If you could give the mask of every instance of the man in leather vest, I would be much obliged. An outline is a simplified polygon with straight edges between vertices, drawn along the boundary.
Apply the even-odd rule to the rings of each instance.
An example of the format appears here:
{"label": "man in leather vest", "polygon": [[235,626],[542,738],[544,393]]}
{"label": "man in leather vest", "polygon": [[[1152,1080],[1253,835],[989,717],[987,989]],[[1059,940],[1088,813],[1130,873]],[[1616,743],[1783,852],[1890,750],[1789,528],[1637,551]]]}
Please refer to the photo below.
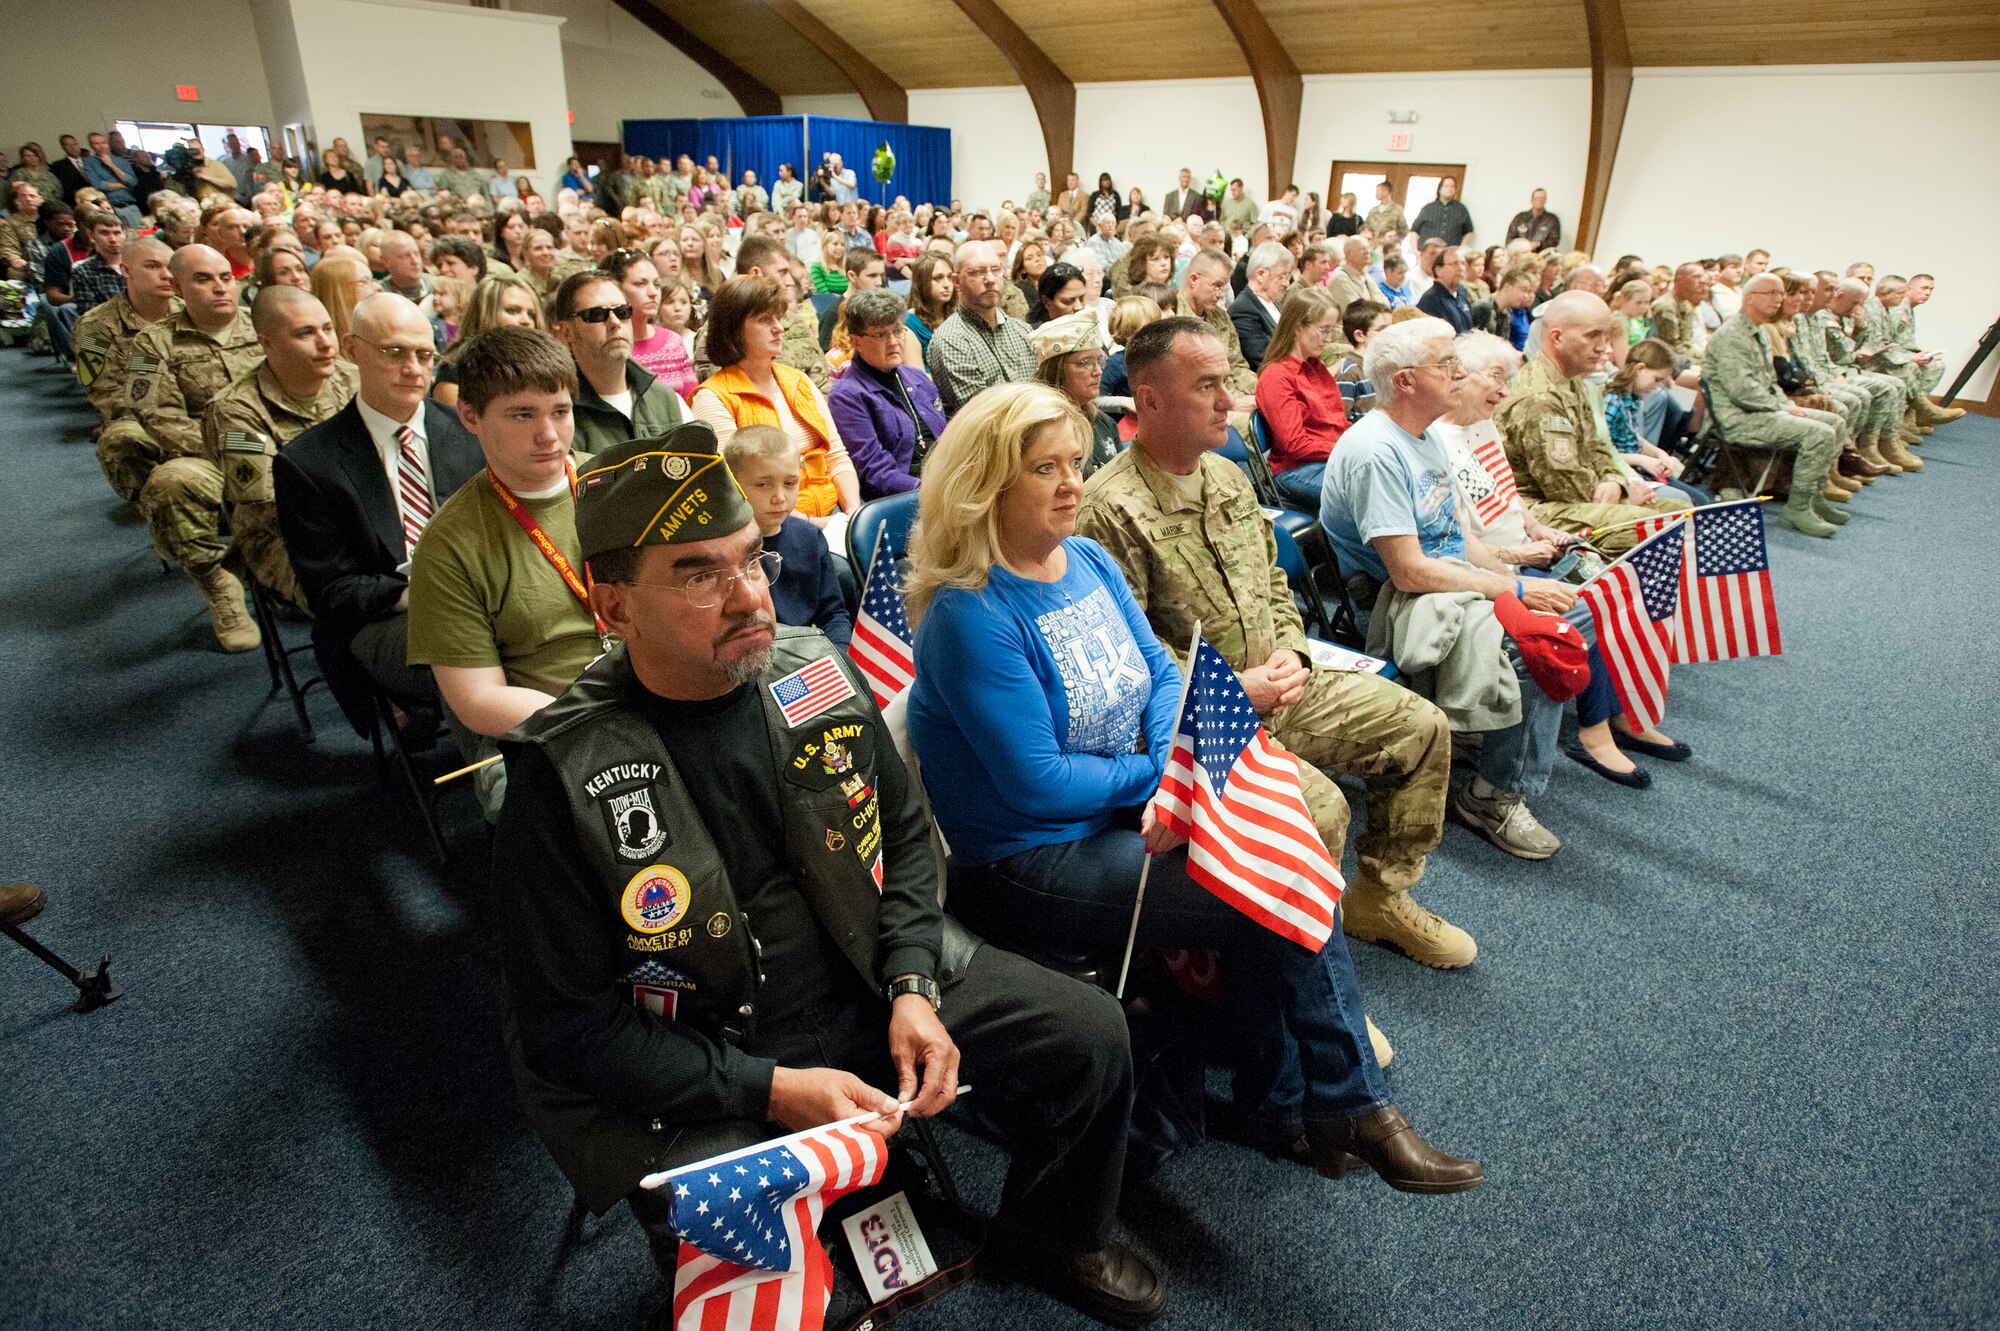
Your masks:
{"label": "man in leather vest", "polygon": [[860,675],[818,630],[777,627],[768,592],[775,564],[706,424],[693,422],[601,452],[578,477],[577,527],[597,616],[621,641],[504,741],[509,787],[494,846],[512,1058],[525,1109],[587,1206],[600,1213],[625,1197],[646,1228],[660,1269],[672,1279],[678,1247],[663,1198],[636,1187],[644,1174],[874,1110],[870,1131],[894,1133],[902,1113],[931,1116],[951,1105],[962,1073],[1014,1151],[989,1249],[1058,1296],[1101,1319],[1135,1327],[1164,1310],[1164,1280],[1110,1234],[1122,1176],[1133,1077],[1123,1015],[1108,995],[977,940],[943,918],[926,808]]}

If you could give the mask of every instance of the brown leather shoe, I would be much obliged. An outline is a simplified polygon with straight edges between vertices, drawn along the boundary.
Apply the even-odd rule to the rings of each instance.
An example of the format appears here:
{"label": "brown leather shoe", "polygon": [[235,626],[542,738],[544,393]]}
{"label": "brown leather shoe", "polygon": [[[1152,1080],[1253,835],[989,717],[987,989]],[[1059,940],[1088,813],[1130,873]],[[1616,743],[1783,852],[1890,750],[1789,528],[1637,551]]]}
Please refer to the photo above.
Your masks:
{"label": "brown leather shoe", "polygon": [[1328,1177],[1341,1177],[1341,1154],[1357,1156],[1394,1189],[1411,1193],[1438,1194],[1462,1192],[1483,1183],[1483,1170],[1477,1162],[1456,1158],[1437,1150],[1421,1137],[1396,1106],[1392,1105],[1335,1126],[1307,1125],[1307,1137],[1317,1171]]}
{"label": "brown leather shoe", "polygon": [[1133,1249],[1115,1240],[1103,1249],[1084,1253],[1048,1254],[1005,1242],[988,1244],[987,1257],[990,1263],[1096,1319],[1121,1328],[1136,1328],[1160,1318],[1166,1307],[1166,1285],[1163,1277]]}
{"label": "brown leather shoe", "polygon": [[[1839,468],[1842,474],[1852,478],[1865,485],[1871,483],[1879,477],[1889,474],[1888,468],[1872,463],[1856,448],[1851,447],[1842,453],[1839,460]],[[1870,436],[1867,441],[1872,445],[1874,437]]]}
{"label": "brown leather shoe", "polygon": [[45,894],[36,886],[29,883],[13,883],[0,886],[0,918],[10,925],[20,925],[33,918],[41,912],[46,903]]}

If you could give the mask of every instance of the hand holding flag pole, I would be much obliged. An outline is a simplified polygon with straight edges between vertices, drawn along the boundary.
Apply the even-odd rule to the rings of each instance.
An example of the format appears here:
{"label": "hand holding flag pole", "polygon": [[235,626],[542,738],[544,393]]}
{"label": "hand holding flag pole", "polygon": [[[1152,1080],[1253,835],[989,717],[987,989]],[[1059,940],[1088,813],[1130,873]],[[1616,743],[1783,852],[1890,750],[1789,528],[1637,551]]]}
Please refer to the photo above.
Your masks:
{"label": "hand holding flag pole", "polygon": [[[1158,826],[1150,800],[1146,811],[1149,835],[1148,852],[1143,862],[1134,908],[1128,930],[1128,936],[1114,997],[1122,1001],[1130,964],[1135,949],[1137,928],[1144,900],[1149,873],[1155,854],[1151,847],[1150,828]],[[1184,675],[1180,701],[1175,713],[1177,720],[1185,707],[1188,691],[1191,686],[1196,655],[1200,642],[1201,621],[1197,620],[1194,626],[1187,661],[1188,667]]]}

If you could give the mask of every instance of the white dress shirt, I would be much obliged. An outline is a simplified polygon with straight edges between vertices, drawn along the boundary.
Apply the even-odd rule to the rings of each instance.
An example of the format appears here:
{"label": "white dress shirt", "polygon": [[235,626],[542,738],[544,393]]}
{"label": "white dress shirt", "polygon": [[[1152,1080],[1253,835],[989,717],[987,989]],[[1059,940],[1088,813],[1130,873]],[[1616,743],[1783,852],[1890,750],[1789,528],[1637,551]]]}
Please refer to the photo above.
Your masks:
{"label": "white dress shirt", "polygon": [[[398,430],[407,425],[415,435],[417,458],[422,469],[426,488],[431,494],[433,516],[440,502],[429,462],[425,416],[421,403],[409,421],[396,421],[371,407],[357,395],[355,403],[373,442],[384,472],[392,499],[396,504],[398,530],[404,530],[406,515],[401,497],[399,472],[402,447],[396,436]],[[398,566],[398,573],[409,574],[409,553],[406,549],[406,557]]]}

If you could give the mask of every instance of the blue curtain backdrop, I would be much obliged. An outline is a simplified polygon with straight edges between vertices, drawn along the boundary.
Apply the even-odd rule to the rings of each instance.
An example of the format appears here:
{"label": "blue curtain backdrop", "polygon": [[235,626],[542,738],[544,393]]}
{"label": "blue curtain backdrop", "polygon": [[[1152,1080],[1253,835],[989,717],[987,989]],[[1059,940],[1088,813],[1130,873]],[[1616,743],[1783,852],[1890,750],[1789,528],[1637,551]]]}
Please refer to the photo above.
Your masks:
{"label": "blue curtain backdrop", "polygon": [[[817,116],[779,116],[720,119],[656,119],[623,121],[623,148],[628,153],[653,157],[668,165],[682,152],[700,163],[713,154],[734,184],[745,168],[757,171],[759,182],[769,189],[781,162],[790,162],[801,179],[808,179],[825,153],[837,152],[855,173],[862,198],[885,204],[901,193],[914,203],[948,204],[951,196],[951,150],[949,129]],[[894,173],[888,185],[877,184],[872,175],[873,152],[886,140],[897,160]]]}

